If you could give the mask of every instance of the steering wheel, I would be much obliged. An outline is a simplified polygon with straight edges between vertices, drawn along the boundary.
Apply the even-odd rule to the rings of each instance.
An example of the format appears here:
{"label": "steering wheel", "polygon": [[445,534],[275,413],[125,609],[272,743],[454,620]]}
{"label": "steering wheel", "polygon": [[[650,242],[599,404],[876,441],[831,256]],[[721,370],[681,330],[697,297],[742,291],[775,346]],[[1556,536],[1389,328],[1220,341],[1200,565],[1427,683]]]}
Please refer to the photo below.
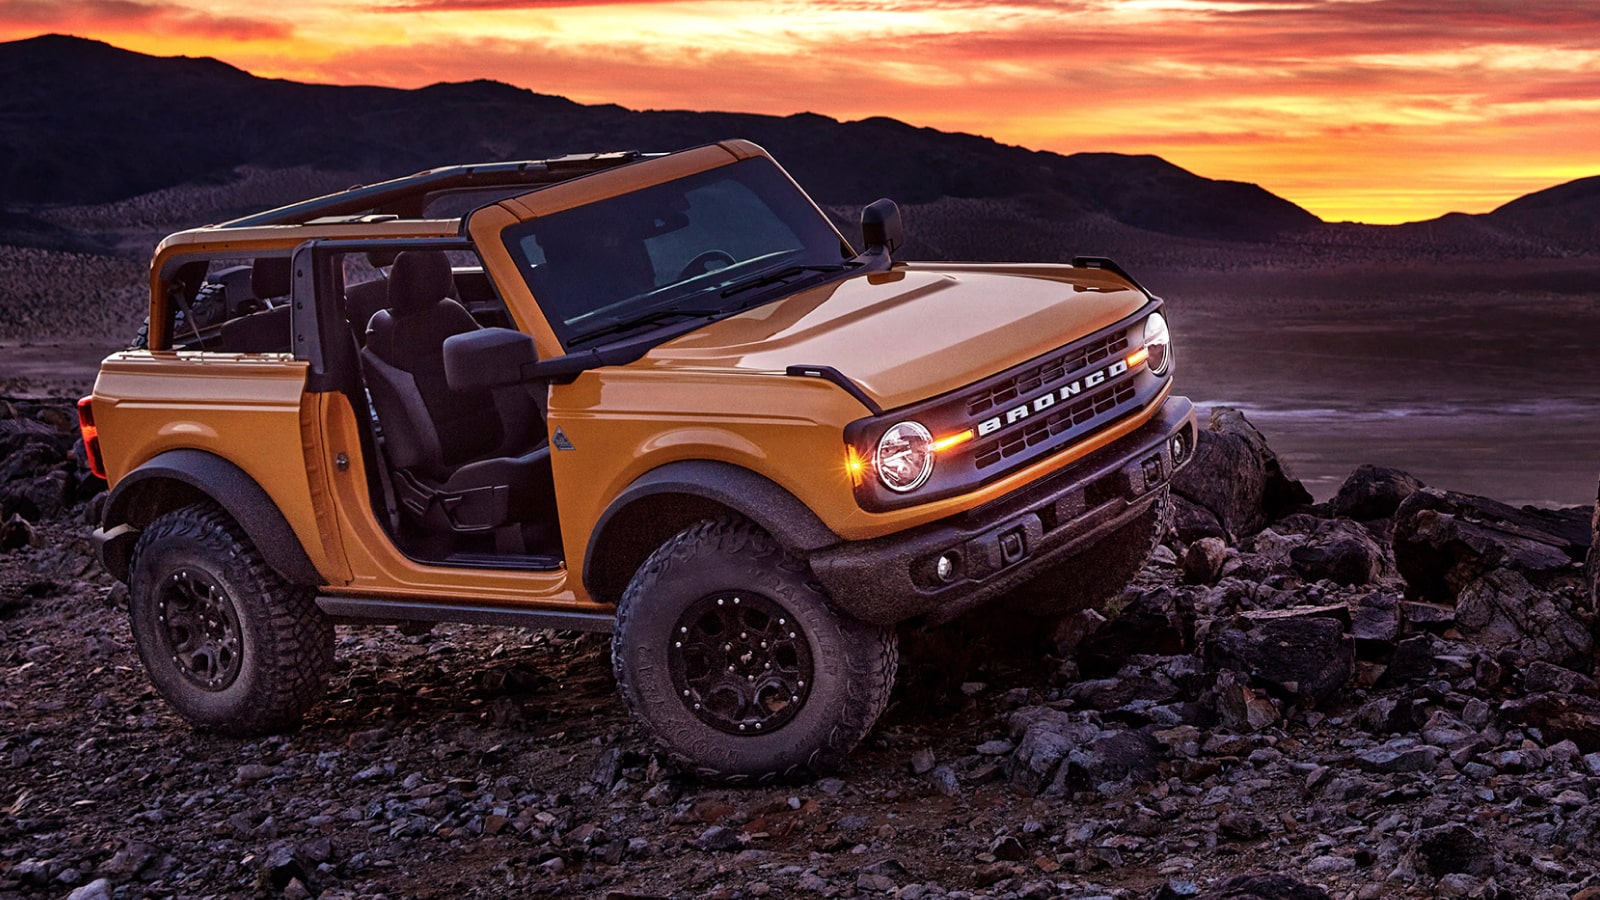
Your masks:
{"label": "steering wheel", "polygon": [[[736,264],[736,259],[730,254],[723,250],[714,248],[700,252],[683,267],[678,276],[678,280],[684,280]],[[710,264],[720,261],[722,264],[714,267]]]}

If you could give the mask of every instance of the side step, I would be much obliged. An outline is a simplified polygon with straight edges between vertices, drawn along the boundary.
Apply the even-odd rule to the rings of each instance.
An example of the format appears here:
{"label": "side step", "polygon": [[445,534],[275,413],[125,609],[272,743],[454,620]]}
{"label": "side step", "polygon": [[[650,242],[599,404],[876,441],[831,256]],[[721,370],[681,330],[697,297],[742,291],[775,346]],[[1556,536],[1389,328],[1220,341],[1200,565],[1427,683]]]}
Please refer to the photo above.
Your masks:
{"label": "side step", "polygon": [[438,602],[321,595],[314,601],[322,611],[332,617],[356,621],[394,623],[409,621],[447,622],[540,629],[574,630],[610,633],[615,625],[612,613],[521,609],[513,607]]}

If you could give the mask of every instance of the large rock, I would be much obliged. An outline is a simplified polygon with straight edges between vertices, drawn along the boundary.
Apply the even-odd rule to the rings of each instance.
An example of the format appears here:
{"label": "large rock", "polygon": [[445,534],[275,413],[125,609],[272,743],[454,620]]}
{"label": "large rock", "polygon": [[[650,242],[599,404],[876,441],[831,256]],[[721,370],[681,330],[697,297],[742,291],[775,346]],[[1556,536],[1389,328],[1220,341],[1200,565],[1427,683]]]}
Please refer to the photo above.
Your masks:
{"label": "large rock", "polygon": [[1010,733],[1017,746],[1005,763],[1011,783],[1021,790],[1034,794],[1062,795],[1121,782],[1147,782],[1155,779],[1163,746],[1145,730],[1105,730],[1079,716],[1046,707],[1030,707],[1015,711],[1009,721]]}
{"label": "large rock", "polygon": [[1592,609],[1600,610],[1600,484],[1597,484],[1597,495],[1596,504],[1591,519],[1591,542],[1585,565],[1587,576],[1590,599]]}
{"label": "large rock", "polygon": [[1423,485],[1418,479],[1401,470],[1362,464],[1356,468],[1341,486],[1328,506],[1329,512],[1336,516],[1365,521],[1393,517],[1402,502]]}
{"label": "large rock", "polygon": [[1221,536],[1235,543],[1239,537],[1252,535],[1278,516],[1313,501],[1311,495],[1269,448],[1264,437],[1237,410],[1226,407],[1212,408],[1206,429],[1199,433],[1195,456],[1173,481],[1173,491],[1177,498],[1174,528],[1181,540],[1190,541],[1206,536]]}
{"label": "large rock", "polygon": [[1289,551],[1289,559],[1294,570],[1308,581],[1328,580],[1345,586],[1362,586],[1376,581],[1383,572],[1384,551],[1364,528],[1348,519],[1321,520],[1308,534],[1306,543]]}
{"label": "large rock", "polygon": [[1500,713],[1510,721],[1539,728],[1547,741],[1571,740],[1585,753],[1600,752],[1600,700],[1577,694],[1540,693],[1509,701],[1500,707]]}
{"label": "large rock", "polygon": [[1455,608],[1455,626],[1464,639],[1487,649],[1509,651],[1521,666],[1539,660],[1579,670],[1588,670],[1593,648],[1593,615],[1586,602],[1576,604],[1574,589],[1547,590],[1536,587],[1517,570],[1495,569],[1468,584],[1460,591]]}
{"label": "large rock", "polygon": [[1589,551],[1592,528],[1588,509],[1542,510],[1529,507],[1517,508],[1486,498],[1423,487],[1410,495],[1396,511],[1394,546],[1395,563],[1412,596],[1440,603],[1453,603],[1462,588],[1495,568],[1512,568],[1543,587],[1575,572],[1575,565]]}
{"label": "large rock", "polygon": [[1093,675],[1118,671],[1129,657],[1140,654],[1165,655],[1187,652],[1193,645],[1194,611],[1172,587],[1160,586],[1149,589],[1131,588],[1109,601],[1099,610],[1086,610],[1058,621],[1051,639],[1058,654],[1076,661],[1082,671]]}
{"label": "large rock", "polygon": [[1285,695],[1312,705],[1330,698],[1340,690],[1352,674],[1354,663],[1354,640],[1346,631],[1348,607],[1336,606],[1243,613],[1224,623],[1215,623],[1203,640],[1206,660],[1221,669],[1231,669],[1249,674],[1252,678]]}
{"label": "large rock", "polygon": [[1328,900],[1330,895],[1320,887],[1306,884],[1286,875],[1253,873],[1234,876],[1198,896],[1195,900]]}

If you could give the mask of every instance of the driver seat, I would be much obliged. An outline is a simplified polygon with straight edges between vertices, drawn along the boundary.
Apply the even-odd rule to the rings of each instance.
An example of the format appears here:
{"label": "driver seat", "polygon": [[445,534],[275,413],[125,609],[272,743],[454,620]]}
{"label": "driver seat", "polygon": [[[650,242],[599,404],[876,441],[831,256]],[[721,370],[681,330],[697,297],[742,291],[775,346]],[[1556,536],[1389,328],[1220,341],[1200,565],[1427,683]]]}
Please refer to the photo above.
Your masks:
{"label": "driver seat", "polygon": [[391,468],[397,495],[408,520],[428,534],[492,534],[497,553],[525,552],[531,539],[547,536],[557,520],[544,415],[531,392],[522,386],[495,390],[457,390],[448,385],[442,348],[447,337],[480,328],[464,307],[449,297],[454,280],[447,256],[441,251],[409,251],[399,254],[388,279],[387,307],[372,315],[360,354],[373,406],[383,431],[383,451]]}

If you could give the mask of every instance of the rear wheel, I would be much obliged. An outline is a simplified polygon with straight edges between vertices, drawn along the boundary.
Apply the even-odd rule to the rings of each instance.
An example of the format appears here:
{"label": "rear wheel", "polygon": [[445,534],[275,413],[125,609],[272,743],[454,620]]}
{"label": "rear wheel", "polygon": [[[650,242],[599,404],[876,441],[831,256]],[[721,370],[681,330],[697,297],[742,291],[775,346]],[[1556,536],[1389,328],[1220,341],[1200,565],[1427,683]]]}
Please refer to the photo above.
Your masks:
{"label": "rear wheel", "polygon": [[159,517],[139,535],[128,574],[131,626],[137,649],[155,687],[176,711],[195,726],[240,735],[260,734],[293,726],[325,690],[334,657],[332,624],[315,605],[312,590],[287,584],[267,564],[236,523],[219,508],[206,504],[182,508]]}
{"label": "rear wheel", "polygon": [[747,521],[725,517],[692,525],[659,548],[638,571],[619,604],[612,662],[627,707],[675,758],[704,776],[729,780],[763,780],[831,769],[865,736],[887,703],[898,660],[895,630],[864,623],[836,612],[804,563],[784,551],[769,535]]}

